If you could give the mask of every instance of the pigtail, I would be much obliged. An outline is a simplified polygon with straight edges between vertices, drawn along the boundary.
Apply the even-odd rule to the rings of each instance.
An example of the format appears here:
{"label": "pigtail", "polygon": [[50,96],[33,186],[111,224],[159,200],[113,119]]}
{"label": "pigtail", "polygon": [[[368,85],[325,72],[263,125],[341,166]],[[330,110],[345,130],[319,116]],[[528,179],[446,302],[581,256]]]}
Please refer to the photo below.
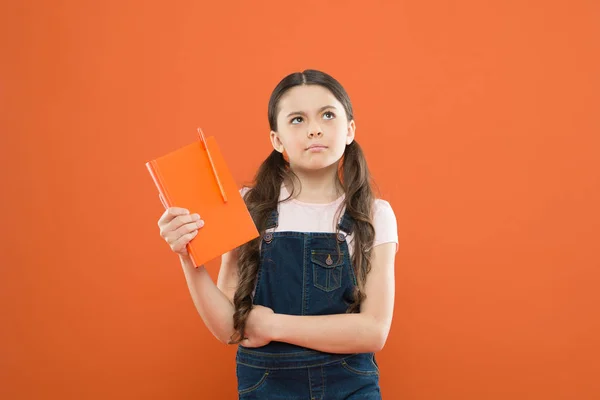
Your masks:
{"label": "pigtail", "polygon": [[266,222],[269,216],[277,207],[281,186],[289,165],[281,153],[273,150],[267,159],[261,164],[254,180],[252,189],[245,194],[244,200],[252,218],[261,236],[245,244],[240,247],[238,263],[239,273],[239,283],[233,298],[234,308],[233,322],[235,331],[230,340],[229,344],[235,344],[243,340],[247,317],[252,309],[252,296],[256,283],[260,257],[260,243],[266,227]]}
{"label": "pigtail", "polygon": [[367,276],[371,269],[371,255],[375,234],[372,218],[372,208],[374,200],[374,196],[371,184],[371,178],[361,146],[354,140],[345,150],[341,167],[341,175],[340,179],[345,192],[345,209],[354,220],[353,237],[354,250],[352,258],[352,262],[357,282],[354,294],[354,302],[348,307],[348,312],[359,312],[361,303],[365,298],[364,289]]}

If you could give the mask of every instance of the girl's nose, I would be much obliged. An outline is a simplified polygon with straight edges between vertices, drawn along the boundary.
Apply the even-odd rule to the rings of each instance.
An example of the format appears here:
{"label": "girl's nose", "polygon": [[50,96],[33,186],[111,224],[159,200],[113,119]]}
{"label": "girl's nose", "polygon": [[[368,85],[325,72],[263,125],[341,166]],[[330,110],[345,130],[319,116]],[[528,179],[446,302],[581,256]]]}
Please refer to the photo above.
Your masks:
{"label": "girl's nose", "polygon": [[316,129],[310,129],[308,132],[308,136],[309,138],[320,137],[323,135],[321,130],[318,128],[314,128]]}

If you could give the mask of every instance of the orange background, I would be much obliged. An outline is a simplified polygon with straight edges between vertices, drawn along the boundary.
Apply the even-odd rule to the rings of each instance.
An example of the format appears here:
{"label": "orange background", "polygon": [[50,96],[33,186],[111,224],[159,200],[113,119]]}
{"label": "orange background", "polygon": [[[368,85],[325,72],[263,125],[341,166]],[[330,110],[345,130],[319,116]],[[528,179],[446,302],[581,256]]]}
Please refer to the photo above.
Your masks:
{"label": "orange background", "polygon": [[[393,327],[385,349],[379,355],[382,391],[385,399],[600,399],[600,256],[598,251],[600,222],[600,119],[600,7],[598,1],[432,1],[374,2],[322,1],[125,2],[115,1],[3,2],[0,8],[0,146],[2,233],[0,260],[0,399],[235,399],[234,348],[217,343],[194,310],[178,261],[159,236],[156,221],[163,211],[144,162],[195,140],[198,125],[218,140],[239,184],[248,181],[269,150],[266,101],[278,81],[289,72],[315,67],[330,73],[346,87],[356,108],[357,138],[364,148],[383,197],[390,201],[397,215],[401,245],[397,258],[397,295]],[[208,265],[216,275],[217,262]]]}

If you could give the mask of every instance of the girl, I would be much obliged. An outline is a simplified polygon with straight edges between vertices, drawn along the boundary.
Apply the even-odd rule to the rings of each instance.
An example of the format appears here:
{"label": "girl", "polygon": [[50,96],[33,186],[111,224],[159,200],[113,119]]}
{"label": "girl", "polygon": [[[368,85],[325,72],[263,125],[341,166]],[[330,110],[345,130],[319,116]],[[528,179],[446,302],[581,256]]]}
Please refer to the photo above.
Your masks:
{"label": "girl", "polygon": [[216,286],[203,267],[195,268],[187,254],[186,245],[204,225],[200,216],[178,207],[169,208],[159,219],[160,234],[179,256],[193,301],[206,326],[222,342],[239,344],[236,358],[239,399],[380,399],[379,373],[374,354],[384,346],[392,320],[394,296],[394,261],[398,241],[395,215],[388,202],[373,197],[366,160],[355,138],[355,125],[351,103],[345,90],[334,78],[320,71],[307,70],[286,76],[273,91],[268,106],[270,137],[274,150],[260,167],[251,189],[243,188],[241,192],[261,236],[224,255]]}

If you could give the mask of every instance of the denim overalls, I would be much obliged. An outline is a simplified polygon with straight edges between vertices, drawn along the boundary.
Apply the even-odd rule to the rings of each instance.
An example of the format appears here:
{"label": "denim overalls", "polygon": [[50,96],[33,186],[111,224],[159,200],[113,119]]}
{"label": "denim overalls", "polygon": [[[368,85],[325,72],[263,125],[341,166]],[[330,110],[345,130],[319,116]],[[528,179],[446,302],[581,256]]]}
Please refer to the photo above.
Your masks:
{"label": "denim overalls", "polygon": [[[340,233],[269,232],[278,225],[278,213],[276,209],[268,219],[266,231],[262,238],[260,260],[256,290],[253,303],[271,308],[275,313],[298,315],[344,314],[348,306],[353,300],[353,291],[356,281],[345,237],[352,232],[353,219],[345,212],[339,225]],[[326,353],[282,342],[272,342],[261,348],[246,348],[238,346],[236,365],[239,399],[259,399],[263,400],[294,399],[318,400],[357,399],[364,400],[381,399],[378,368],[373,353],[343,354]],[[338,258],[338,247],[341,254]]]}

